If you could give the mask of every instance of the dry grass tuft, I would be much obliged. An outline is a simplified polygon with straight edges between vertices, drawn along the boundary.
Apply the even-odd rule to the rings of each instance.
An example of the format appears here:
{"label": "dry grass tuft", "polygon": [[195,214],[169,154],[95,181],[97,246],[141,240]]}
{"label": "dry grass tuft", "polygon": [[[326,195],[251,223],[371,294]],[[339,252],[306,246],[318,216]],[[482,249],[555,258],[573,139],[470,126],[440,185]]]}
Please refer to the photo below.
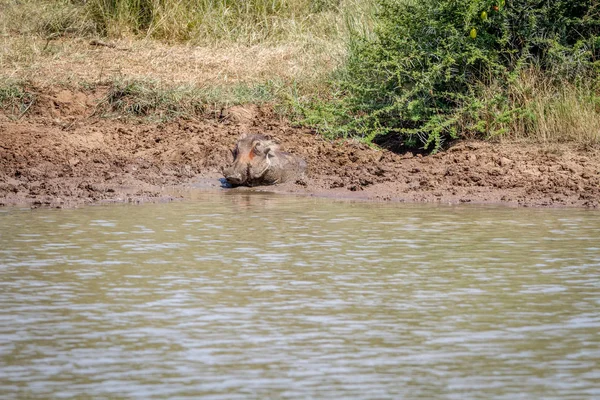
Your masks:
{"label": "dry grass tuft", "polygon": [[[543,143],[562,142],[576,142],[585,145],[600,144],[600,95],[595,87],[593,79],[582,79],[575,84],[567,82],[556,82],[546,77],[540,72],[536,70],[529,70],[524,72],[513,82],[509,83],[509,91],[507,119],[494,128],[500,138],[517,139],[525,139]],[[493,88],[489,88],[484,95],[489,99],[493,98],[496,94]],[[501,117],[495,121],[502,121]]]}
{"label": "dry grass tuft", "polygon": [[565,82],[553,82],[543,76],[538,72],[524,73],[513,87],[514,96],[520,101],[529,112],[528,118],[522,119],[514,129],[515,133],[543,142],[554,142],[573,141],[585,144],[600,144],[600,96],[593,87],[591,81],[582,80],[577,84]]}
{"label": "dry grass tuft", "polygon": [[88,18],[82,2],[63,0],[50,1],[46,0],[0,0],[0,32],[2,36],[13,35],[22,35],[37,36],[43,38],[53,38],[61,36],[77,36],[94,34],[97,30],[96,24]]}

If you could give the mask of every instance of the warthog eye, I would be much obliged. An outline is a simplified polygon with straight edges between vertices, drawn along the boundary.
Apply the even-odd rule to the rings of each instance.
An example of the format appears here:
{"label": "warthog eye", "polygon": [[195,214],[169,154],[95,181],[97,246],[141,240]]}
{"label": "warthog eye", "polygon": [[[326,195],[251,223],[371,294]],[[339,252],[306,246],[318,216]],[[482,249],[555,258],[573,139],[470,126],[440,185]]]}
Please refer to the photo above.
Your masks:
{"label": "warthog eye", "polygon": [[238,151],[237,147],[231,150],[230,151],[234,159],[237,158]]}

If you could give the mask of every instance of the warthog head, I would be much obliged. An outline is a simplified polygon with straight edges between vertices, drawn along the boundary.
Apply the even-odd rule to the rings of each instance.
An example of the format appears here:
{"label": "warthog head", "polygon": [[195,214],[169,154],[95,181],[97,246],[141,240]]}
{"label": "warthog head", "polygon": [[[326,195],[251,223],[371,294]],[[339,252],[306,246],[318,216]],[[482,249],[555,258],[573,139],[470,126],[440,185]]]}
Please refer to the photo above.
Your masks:
{"label": "warthog head", "polygon": [[249,186],[268,185],[280,183],[301,177],[304,173],[306,169],[306,165],[305,161],[291,154],[279,150],[279,146],[269,139],[261,135],[249,135],[243,134],[238,141],[232,152],[234,159],[233,163],[228,167],[223,169],[223,173],[228,182],[234,186],[245,185]]}

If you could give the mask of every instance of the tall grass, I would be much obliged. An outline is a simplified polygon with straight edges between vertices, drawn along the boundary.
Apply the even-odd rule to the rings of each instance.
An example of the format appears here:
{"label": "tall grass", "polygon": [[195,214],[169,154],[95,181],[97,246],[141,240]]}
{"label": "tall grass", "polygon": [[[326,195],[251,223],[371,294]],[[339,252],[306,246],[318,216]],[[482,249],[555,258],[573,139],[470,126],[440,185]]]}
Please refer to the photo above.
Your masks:
{"label": "tall grass", "polygon": [[0,33],[9,34],[76,35],[96,35],[114,38],[150,38],[170,41],[189,42],[202,45],[226,42],[253,44],[268,42],[295,41],[307,39],[337,40],[347,34],[349,23],[357,26],[368,24],[364,16],[374,0],[177,0],[0,0]]}
{"label": "tall grass", "polygon": [[325,38],[337,38],[346,28],[346,19],[340,17],[357,11],[365,2],[355,0],[159,0],[88,0],[86,7],[89,17],[96,25],[103,35],[118,37],[131,35],[149,37],[166,40],[189,41],[194,43],[239,42],[252,44],[266,42],[296,40],[307,36]]}
{"label": "tall grass", "polygon": [[70,0],[0,0],[0,32],[3,36],[14,35],[35,35],[47,38],[70,35],[77,36],[95,34],[98,29],[94,21],[90,19],[82,1]]}
{"label": "tall grass", "polygon": [[525,139],[540,142],[575,142],[585,145],[600,144],[600,94],[592,79],[582,79],[576,83],[565,81],[557,82],[537,69],[533,68],[521,72],[517,78],[510,83],[507,90],[508,97],[500,103],[493,101],[500,91],[496,85],[485,87],[482,92],[483,103],[488,105],[480,116],[481,120],[488,121],[489,125],[484,129],[492,136],[507,139]]}

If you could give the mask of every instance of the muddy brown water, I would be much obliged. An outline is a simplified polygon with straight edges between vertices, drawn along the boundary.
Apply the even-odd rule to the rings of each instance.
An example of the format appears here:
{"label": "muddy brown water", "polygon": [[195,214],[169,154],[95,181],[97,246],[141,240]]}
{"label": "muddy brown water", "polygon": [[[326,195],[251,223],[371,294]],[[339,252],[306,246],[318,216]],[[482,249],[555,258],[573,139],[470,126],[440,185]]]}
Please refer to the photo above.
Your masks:
{"label": "muddy brown water", "polygon": [[347,202],[252,193],[205,194],[192,201],[164,204],[101,206],[65,210],[0,208],[0,396],[4,399],[31,398],[191,398],[224,399],[309,398],[334,399],[413,398],[480,399],[575,399],[600,398],[600,212],[591,210],[533,209],[474,206],[435,206]]}

